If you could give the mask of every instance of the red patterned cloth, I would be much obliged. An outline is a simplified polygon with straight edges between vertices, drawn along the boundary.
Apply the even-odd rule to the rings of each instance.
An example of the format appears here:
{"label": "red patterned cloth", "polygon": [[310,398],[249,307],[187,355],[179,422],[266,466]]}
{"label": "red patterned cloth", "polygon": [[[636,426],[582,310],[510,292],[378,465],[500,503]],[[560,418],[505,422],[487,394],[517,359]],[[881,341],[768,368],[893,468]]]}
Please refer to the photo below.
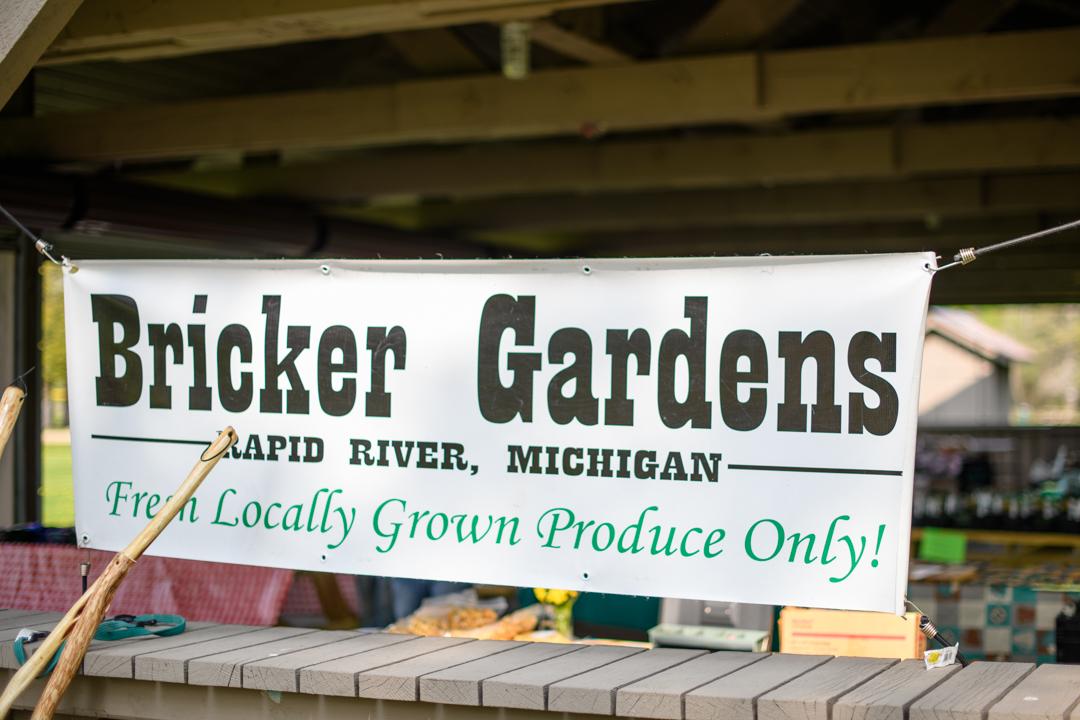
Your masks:
{"label": "red patterned cloth", "polygon": [[[289,570],[143,556],[120,585],[109,614],[179,614],[189,620],[252,625],[275,625],[278,620],[294,574]],[[104,570],[114,553],[79,549],[72,546],[42,544],[0,543],[0,607],[64,612],[81,596],[80,562],[91,561],[90,583]]]}
{"label": "red patterned cloth", "polygon": [[[319,616],[324,613],[314,584],[310,576],[299,572],[294,578],[286,597],[282,610],[282,615],[307,616]],[[334,577],[343,598],[350,610],[355,613],[359,614],[359,602],[356,576],[337,574]]]}

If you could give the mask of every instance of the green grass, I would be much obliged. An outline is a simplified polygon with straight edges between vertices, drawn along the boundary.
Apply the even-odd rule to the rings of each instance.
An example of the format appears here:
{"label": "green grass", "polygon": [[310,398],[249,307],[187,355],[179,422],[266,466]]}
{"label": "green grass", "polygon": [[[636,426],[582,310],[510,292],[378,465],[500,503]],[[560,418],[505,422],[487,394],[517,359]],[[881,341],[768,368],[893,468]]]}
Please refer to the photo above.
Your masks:
{"label": "green grass", "polygon": [[42,449],[42,485],[41,492],[42,521],[45,526],[60,527],[68,527],[74,525],[74,511],[71,446],[66,444],[43,444]]}

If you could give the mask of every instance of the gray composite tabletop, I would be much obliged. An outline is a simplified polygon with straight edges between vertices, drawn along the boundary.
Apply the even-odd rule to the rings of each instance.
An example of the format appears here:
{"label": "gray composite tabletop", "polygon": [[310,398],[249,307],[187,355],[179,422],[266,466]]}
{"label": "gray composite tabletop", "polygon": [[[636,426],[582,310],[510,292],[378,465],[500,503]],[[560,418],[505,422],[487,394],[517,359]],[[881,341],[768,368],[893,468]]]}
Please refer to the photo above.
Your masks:
{"label": "gray composite tabletop", "polygon": [[[486,715],[503,720],[558,715],[568,718],[601,715],[669,720],[1080,720],[1080,666],[979,662],[926,671],[921,661],[620,647],[418,637],[358,631],[331,631],[192,623],[183,635],[94,643],[87,654],[82,676],[75,681],[60,710],[70,717],[152,718],[186,720],[202,717],[274,718],[299,717],[456,720]],[[28,610],[0,609],[0,675],[6,681],[17,665],[11,646],[20,628],[48,629],[61,615]],[[31,708],[40,688],[29,691],[16,708]]]}

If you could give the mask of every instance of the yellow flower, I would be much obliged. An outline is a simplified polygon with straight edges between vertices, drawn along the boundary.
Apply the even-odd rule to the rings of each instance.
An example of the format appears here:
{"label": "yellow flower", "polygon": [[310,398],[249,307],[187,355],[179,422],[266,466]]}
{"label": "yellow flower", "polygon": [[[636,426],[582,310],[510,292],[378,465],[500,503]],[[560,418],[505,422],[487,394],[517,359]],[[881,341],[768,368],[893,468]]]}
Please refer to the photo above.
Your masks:
{"label": "yellow flower", "polygon": [[579,594],[577,591],[545,588],[534,588],[534,595],[539,602],[556,606],[561,606],[575,600]]}

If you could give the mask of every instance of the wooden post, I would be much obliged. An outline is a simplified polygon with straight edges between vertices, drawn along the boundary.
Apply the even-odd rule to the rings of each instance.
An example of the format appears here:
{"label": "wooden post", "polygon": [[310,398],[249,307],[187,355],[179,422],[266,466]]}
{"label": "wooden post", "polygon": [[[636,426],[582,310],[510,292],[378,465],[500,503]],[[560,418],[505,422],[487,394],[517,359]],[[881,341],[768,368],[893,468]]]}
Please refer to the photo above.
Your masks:
{"label": "wooden post", "polygon": [[57,624],[43,643],[13,677],[0,697],[0,719],[5,717],[17,698],[44,669],[59,648],[64,644],[64,651],[40,699],[32,718],[47,719],[52,717],[57,705],[79,669],[84,655],[97,627],[107,610],[118,585],[137,560],[191,498],[202,482],[237,438],[235,430],[228,426],[203,453],[182,484],[151,521],[126,548],[115,556],[105,571]]}
{"label": "wooden post", "polygon": [[25,392],[20,388],[12,385],[7,387],[0,398],[0,457],[2,457],[8,441],[12,433],[25,397]]}

